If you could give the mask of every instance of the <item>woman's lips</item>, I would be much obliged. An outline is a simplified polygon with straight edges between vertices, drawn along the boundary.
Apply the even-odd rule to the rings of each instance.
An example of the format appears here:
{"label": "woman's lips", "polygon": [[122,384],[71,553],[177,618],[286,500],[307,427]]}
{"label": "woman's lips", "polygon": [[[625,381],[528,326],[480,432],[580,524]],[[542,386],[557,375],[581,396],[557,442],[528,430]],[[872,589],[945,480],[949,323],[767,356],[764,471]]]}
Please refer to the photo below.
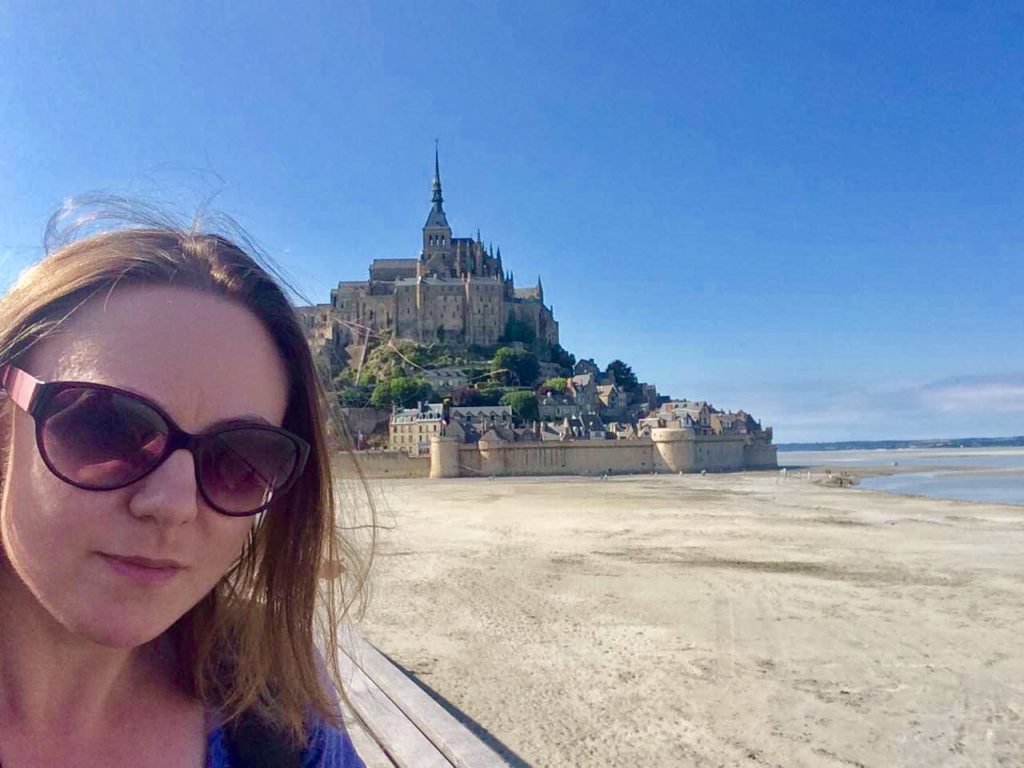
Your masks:
{"label": "woman's lips", "polygon": [[147,585],[163,583],[174,577],[184,566],[174,560],[155,559],[133,556],[121,556],[104,553],[100,553],[101,557],[114,572],[140,584]]}

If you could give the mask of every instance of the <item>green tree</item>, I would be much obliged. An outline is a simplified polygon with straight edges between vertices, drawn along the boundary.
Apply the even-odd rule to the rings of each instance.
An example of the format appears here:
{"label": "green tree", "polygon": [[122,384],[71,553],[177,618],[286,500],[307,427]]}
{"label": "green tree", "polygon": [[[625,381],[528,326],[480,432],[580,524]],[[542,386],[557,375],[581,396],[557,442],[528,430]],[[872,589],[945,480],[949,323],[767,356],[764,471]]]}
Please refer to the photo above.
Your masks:
{"label": "green tree", "polygon": [[553,377],[545,380],[541,386],[541,389],[552,392],[563,393],[567,390],[568,382],[567,378],[557,377]]}
{"label": "green tree", "polygon": [[398,375],[379,382],[374,389],[370,401],[375,408],[388,408],[394,405],[403,408],[411,407],[422,401],[429,401],[434,396],[429,384],[422,379]]}
{"label": "green tree", "polygon": [[560,366],[563,373],[567,376],[571,376],[576,362],[576,356],[569,352],[556,343],[550,350],[550,361]]}
{"label": "green tree", "polygon": [[482,396],[479,390],[470,386],[465,386],[455,389],[451,394],[451,405],[458,407],[481,405],[483,404]]}
{"label": "green tree", "polygon": [[536,397],[532,392],[525,390],[506,393],[501,399],[500,404],[512,407],[513,416],[519,421],[535,421],[539,419],[539,414],[538,401]]}
{"label": "green tree", "polygon": [[616,359],[607,365],[606,374],[614,377],[615,382],[619,387],[627,392],[632,393],[638,389],[639,385],[638,379],[629,365],[620,360]]}
{"label": "green tree", "polygon": [[350,367],[344,368],[334,376],[333,383],[335,388],[339,390],[345,387],[354,385],[354,369]]}
{"label": "green tree", "polygon": [[494,371],[506,371],[505,381],[511,384],[517,384],[523,386],[531,386],[535,383],[539,373],[539,364],[537,356],[533,352],[507,347],[501,347],[496,352],[492,363]]}
{"label": "green tree", "polygon": [[489,406],[498,405],[505,392],[505,388],[499,384],[490,381],[488,384],[478,389],[480,401],[476,404]]}
{"label": "green tree", "polygon": [[374,385],[360,385],[358,386],[345,386],[338,390],[337,395],[338,403],[340,407],[368,407],[371,403],[372,398],[375,391]]}
{"label": "green tree", "polygon": [[334,388],[339,391],[347,387],[367,385],[373,386],[376,382],[376,378],[371,373],[366,370],[361,371],[358,382],[356,380],[357,369],[352,366],[347,366],[339,371],[333,380]]}

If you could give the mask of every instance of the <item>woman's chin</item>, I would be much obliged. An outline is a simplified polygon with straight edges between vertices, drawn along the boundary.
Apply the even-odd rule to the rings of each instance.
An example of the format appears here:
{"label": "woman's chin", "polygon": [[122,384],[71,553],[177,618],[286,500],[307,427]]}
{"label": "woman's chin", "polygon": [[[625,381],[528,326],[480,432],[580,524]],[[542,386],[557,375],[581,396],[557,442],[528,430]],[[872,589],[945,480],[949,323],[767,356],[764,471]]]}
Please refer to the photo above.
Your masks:
{"label": "woman's chin", "polygon": [[168,629],[173,624],[173,619],[165,620],[135,616],[127,616],[107,617],[94,615],[90,617],[79,617],[75,620],[62,622],[72,634],[100,646],[122,649],[132,649],[149,643]]}

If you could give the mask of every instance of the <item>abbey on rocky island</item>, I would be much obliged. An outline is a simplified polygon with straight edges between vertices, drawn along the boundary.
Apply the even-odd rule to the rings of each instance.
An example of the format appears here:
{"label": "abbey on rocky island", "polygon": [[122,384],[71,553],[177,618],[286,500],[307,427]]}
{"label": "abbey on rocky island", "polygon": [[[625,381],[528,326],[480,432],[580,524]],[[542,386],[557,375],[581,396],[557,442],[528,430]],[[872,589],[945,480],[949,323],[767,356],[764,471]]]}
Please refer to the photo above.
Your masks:
{"label": "abbey on rocky island", "polygon": [[422,232],[422,247],[418,258],[375,259],[369,267],[369,280],[342,281],[332,290],[330,304],[305,309],[312,330],[348,339],[333,339],[334,343],[357,342],[366,334],[387,331],[395,338],[453,345],[494,345],[505,335],[511,321],[527,328],[538,341],[558,345],[558,325],[549,306],[545,305],[541,280],[529,288],[515,288],[513,273],[504,271],[500,249],[485,247],[478,232],[476,238],[454,238],[444,210],[438,157],[435,149],[435,170],[432,188],[432,205]]}

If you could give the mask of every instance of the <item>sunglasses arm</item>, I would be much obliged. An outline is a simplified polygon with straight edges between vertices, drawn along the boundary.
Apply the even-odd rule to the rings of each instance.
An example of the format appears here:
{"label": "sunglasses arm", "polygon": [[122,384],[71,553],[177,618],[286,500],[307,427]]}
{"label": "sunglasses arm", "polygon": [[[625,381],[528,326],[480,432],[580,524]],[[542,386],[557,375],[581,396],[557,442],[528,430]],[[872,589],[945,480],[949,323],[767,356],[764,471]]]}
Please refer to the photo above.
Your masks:
{"label": "sunglasses arm", "polygon": [[0,366],[0,386],[14,403],[27,413],[31,413],[31,409],[38,388],[42,383],[29,374],[9,364]]}

